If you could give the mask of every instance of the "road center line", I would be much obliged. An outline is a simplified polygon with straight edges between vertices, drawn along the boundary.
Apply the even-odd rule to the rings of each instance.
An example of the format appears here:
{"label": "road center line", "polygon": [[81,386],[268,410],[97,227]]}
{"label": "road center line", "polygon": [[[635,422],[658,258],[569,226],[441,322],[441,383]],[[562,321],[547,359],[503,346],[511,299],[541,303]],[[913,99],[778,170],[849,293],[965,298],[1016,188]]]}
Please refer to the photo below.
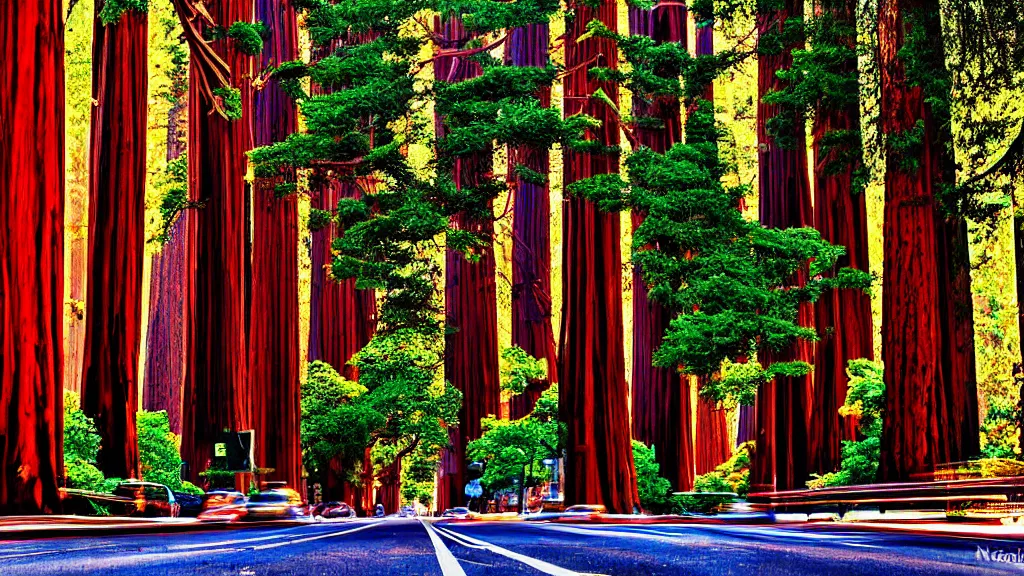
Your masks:
{"label": "road center line", "polygon": [[419,520],[425,529],[433,546],[437,560],[440,566],[443,576],[467,576],[461,566],[430,524],[424,520]]}
{"label": "road center line", "polygon": [[461,544],[469,543],[474,547],[481,548],[517,561],[552,576],[581,576],[581,573],[566,569],[544,561],[511,551],[491,543],[473,538],[461,533],[456,533],[447,529],[437,527],[438,532]]}
{"label": "road center line", "polygon": [[0,556],[0,560],[24,558],[63,553],[86,551],[113,547],[117,544],[107,544],[101,545],[67,549],[65,548],[46,550],[31,552],[24,552]]}

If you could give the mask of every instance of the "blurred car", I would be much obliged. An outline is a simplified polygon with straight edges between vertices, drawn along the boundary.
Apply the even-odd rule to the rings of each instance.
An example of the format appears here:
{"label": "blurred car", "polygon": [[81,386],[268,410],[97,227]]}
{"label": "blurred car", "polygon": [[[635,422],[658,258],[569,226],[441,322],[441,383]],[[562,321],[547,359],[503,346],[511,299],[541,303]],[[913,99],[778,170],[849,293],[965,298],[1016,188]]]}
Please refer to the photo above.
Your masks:
{"label": "blurred car", "polygon": [[174,491],[173,494],[179,506],[179,517],[197,517],[202,511],[205,496]]}
{"label": "blurred car", "polygon": [[400,517],[413,517],[417,516],[417,512],[413,506],[405,506],[400,509],[399,514]]}
{"label": "blurred car", "polygon": [[203,497],[202,510],[198,516],[199,521],[212,522],[232,522],[244,518],[247,514],[247,499],[242,493],[231,491],[217,491],[208,493]]}
{"label": "blurred car", "polygon": [[283,519],[292,519],[305,516],[305,511],[300,495],[293,490],[283,489],[274,489],[261,492],[250,497],[246,505],[246,520]]}
{"label": "blurred car", "polygon": [[179,517],[180,508],[171,489],[164,485],[155,483],[136,481],[126,481],[117,485],[113,492],[113,496],[132,503],[129,507],[128,516],[154,517]]}
{"label": "blurred car", "polygon": [[607,513],[607,509],[604,505],[584,504],[579,505],[575,505],[567,507],[564,512],[564,515],[577,516],[602,515]]}
{"label": "blurred car", "polygon": [[445,518],[457,518],[462,519],[469,518],[471,514],[470,510],[466,507],[455,507],[444,511],[441,516]]}
{"label": "blurred car", "polygon": [[348,503],[333,501],[320,504],[314,507],[310,514],[314,517],[321,517],[326,519],[339,518],[352,518],[356,517],[356,513]]}

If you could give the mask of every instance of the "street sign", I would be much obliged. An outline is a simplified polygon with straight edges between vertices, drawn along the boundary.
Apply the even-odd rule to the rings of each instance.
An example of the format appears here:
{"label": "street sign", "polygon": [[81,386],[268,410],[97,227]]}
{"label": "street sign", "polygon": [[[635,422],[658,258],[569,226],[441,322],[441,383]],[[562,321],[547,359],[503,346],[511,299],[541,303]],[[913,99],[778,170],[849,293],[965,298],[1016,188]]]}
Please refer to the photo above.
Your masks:
{"label": "street sign", "polygon": [[227,449],[225,443],[215,443],[215,457],[227,457]]}

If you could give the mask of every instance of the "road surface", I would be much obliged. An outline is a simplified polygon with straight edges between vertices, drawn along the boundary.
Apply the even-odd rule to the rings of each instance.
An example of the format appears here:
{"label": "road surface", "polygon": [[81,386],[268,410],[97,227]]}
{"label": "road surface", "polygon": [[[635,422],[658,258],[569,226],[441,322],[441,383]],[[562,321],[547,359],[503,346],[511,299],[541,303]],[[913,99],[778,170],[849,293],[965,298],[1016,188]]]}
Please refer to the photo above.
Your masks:
{"label": "road surface", "polygon": [[498,522],[459,523],[410,519],[361,519],[294,526],[254,527],[233,530],[0,542],[0,574],[35,576],[84,574],[148,576],[165,575],[221,575],[244,576],[281,575],[397,575],[468,576],[489,574],[573,576],[579,574],[635,575],[805,574],[810,575],[923,575],[1024,573],[1024,542],[966,539],[844,530],[820,525],[768,526],[687,525],[609,526]]}

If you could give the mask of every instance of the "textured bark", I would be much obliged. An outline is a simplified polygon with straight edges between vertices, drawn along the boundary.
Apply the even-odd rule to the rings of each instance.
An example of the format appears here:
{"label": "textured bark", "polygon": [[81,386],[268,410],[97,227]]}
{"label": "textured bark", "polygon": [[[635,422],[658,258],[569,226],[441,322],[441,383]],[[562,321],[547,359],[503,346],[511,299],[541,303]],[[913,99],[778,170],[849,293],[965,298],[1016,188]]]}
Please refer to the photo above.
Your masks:
{"label": "textured bark", "polygon": [[[257,462],[262,467],[275,469],[268,479],[286,481],[291,488],[300,488],[302,467],[300,437],[298,249],[298,225],[297,198],[294,194],[278,198],[274,188],[276,180],[258,182],[254,187],[253,218],[251,330],[249,336],[251,381],[254,403],[254,423],[257,436]],[[257,0],[257,19],[267,27],[261,69],[296,59],[298,55],[296,12],[291,0]],[[281,141],[297,130],[297,111],[294,103],[281,89],[274,79],[256,94],[254,102],[254,124],[255,146],[261,146]]]}
{"label": "textured bark", "polygon": [[381,472],[379,476],[380,486],[377,491],[376,500],[376,504],[382,504],[386,514],[398,513],[401,502],[401,492],[400,488],[401,470],[401,458],[397,460]]}
{"label": "textured bark", "polygon": [[[527,416],[533,409],[542,392],[553,382],[557,382],[557,360],[552,323],[550,239],[550,205],[549,186],[530,183],[516,176],[515,168],[521,165],[541,174],[548,175],[550,168],[548,149],[536,149],[524,146],[510,148],[509,159],[510,186],[514,188],[512,287],[512,344],[521,348],[533,357],[547,360],[549,382],[530,383],[524,393],[513,397],[510,402],[510,418],[517,419]],[[548,24],[536,24],[513,30],[506,44],[506,63],[526,67],[543,67],[549,64],[550,33]],[[537,96],[543,106],[551,106],[551,91],[548,86]]]}
{"label": "textured bark", "polygon": [[[87,191],[83,184],[81,193],[74,188],[67,190],[67,221],[65,227],[66,248],[68,264],[68,302],[64,311],[64,346],[65,352],[64,389],[76,392],[81,392],[83,356],[85,340],[85,314],[84,305],[86,297],[86,274],[88,259],[88,231]],[[82,166],[82,173],[86,174],[88,169]],[[84,157],[88,154],[84,151],[80,154]],[[76,170],[73,165],[69,170]],[[83,157],[80,162],[86,163]]]}
{"label": "textured bark", "polygon": [[[812,470],[819,473],[836,471],[841,463],[841,441],[856,439],[856,421],[852,418],[841,418],[838,412],[845,402],[849,380],[846,370],[848,361],[863,358],[873,359],[873,325],[870,295],[860,290],[837,290],[826,293],[815,305],[815,323],[821,338],[816,347],[815,359],[814,420],[812,443]],[[853,102],[842,108],[818,107],[813,127],[814,173],[815,184],[814,223],[824,240],[846,248],[847,254],[838,261],[836,269],[847,267],[869,272],[866,201],[863,192],[853,190],[853,177],[860,164],[846,163],[840,172],[830,165],[841,161],[832,154],[823,153],[822,139],[831,133],[839,131],[859,131],[861,127],[859,103]],[[846,0],[841,2],[824,2],[815,6],[818,14],[851,25],[851,34],[839,40],[852,49],[855,45],[856,0]],[[843,63],[842,73],[857,73],[857,60],[855,56]]]}
{"label": "textured bark", "polygon": [[[803,121],[797,120],[792,127],[794,146],[783,149],[767,132],[767,122],[782,111],[777,105],[769,105],[762,101],[765,94],[785,87],[775,73],[792,65],[792,50],[801,46],[789,46],[779,54],[758,56],[758,119],[760,210],[760,223],[769,228],[811,227],[813,220]],[[780,377],[762,386],[757,395],[757,439],[751,479],[752,489],[763,490],[803,488],[809,477],[809,421],[813,391],[811,375],[800,377]],[[783,8],[776,12],[763,12],[757,15],[759,38],[781,29],[787,19],[803,17],[804,0],[785,0]],[[776,353],[763,353],[760,359],[765,367],[776,361],[800,360],[813,364],[812,344],[801,341],[787,350]],[[814,326],[813,307],[806,303],[799,308],[798,323],[802,326]]]}
{"label": "textured bark", "polygon": [[[891,150],[885,181],[885,198],[882,349],[885,368],[886,402],[880,475],[883,480],[899,481],[930,474],[937,464],[964,460],[978,452],[977,392],[975,384],[969,270],[967,265],[966,222],[943,218],[936,197],[941,186],[955,182],[955,167],[948,148],[951,137],[945,124],[937,119],[921,87],[909,83],[900,52],[912,17],[929,38],[942,42],[938,0],[883,0],[879,6],[881,89],[881,126],[886,137],[898,136],[922,121],[924,132],[920,148]],[[897,162],[916,152],[916,169],[908,169]],[[939,53],[935,58],[941,68],[944,64]]]}
{"label": "textured bark", "polygon": [[[194,262],[189,298],[191,314],[186,349],[188,364],[183,395],[182,456],[189,464],[192,477],[206,468],[220,434],[225,430],[247,430],[251,425],[251,398],[247,377],[247,341],[245,331],[246,302],[245,297],[246,187],[247,151],[252,148],[251,107],[252,58],[238,51],[231,40],[213,41],[213,48],[231,68],[231,84],[241,91],[242,119],[232,122],[211,111],[211,103],[202,94],[197,60],[191,62],[189,109],[189,189],[193,199],[205,205],[195,212],[194,241],[190,242],[189,262]],[[208,7],[215,22],[225,25],[239,21],[250,22],[253,16],[252,3],[242,0],[223,0]]]}
{"label": "textured bark", "polygon": [[60,513],[61,505],[58,486],[62,478],[62,415],[63,351],[62,347],[64,178],[64,53],[62,7],[60,0],[29,0],[0,3],[0,206],[0,411],[0,515]]}
{"label": "textured bark", "polygon": [[141,331],[143,258],[144,254],[148,61],[148,14],[128,9],[116,23],[104,25],[99,16],[104,3],[95,3],[92,72],[92,96],[89,219],[89,277],[86,302],[86,329],[82,389],[82,410],[94,420],[102,442],[96,465],[109,478],[139,478],[139,459],[135,415],[138,408],[138,360]]}
{"label": "textured bark", "polygon": [[[445,304],[446,328],[444,360],[445,378],[463,394],[458,427],[450,432],[451,447],[443,455],[441,481],[447,484],[447,491],[439,493],[438,509],[450,507],[449,501],[440,496],[450,496],[460,503],[464,493],[467,443],[482,436],[481,419],[499,413],[500,389],[498,361],[497,309],[495,262],[492,242],[493,223],[491,219],[477,220],[462,213],[451,218],[452,228],[469,231],[487,239],[487,245],[479,252],[479,261],[471,262],[459,251],[447,249],[445,256]],[[440,38],[442,55],[434,62],[435,80],[457,82],[480,76],[480,64],[463,58],[443,56],[443,52],[462,49],[471,36],[464,28],[460,20],[453,18],[435,23]],[[490,152],[456,159],[453,178],[458,187],[477,187],[492,172],[493,160]],[[435,116],[435,132],[440,139],[446,131],[443,117]]]}
{"label": "textured bark", "polygon": [[[672,312],[648,298],[648,290],[640,266],[633,266],[633,325],[632,432],[635,439],[654,447],[661,475],[670,481],[674,489],[684,491],[692,490],[695,470],[692,431],[692,411],[689,377],[679,375],[676,370],[653,367],[653,353],[661,344],[672,316]],[[661,127],[637,127],[635,131],[637,143],[662,154],[682,139],[681,105],[678,99],[661,97],[648,101],[641,95],[633,94],[633,117],[638,118],[654,118],[661,122]],[[658,42],[687,43],[687,12],[685,6],[671,2],[650,10],[629,7],[630,34],[647,36]],[[632,219],[634,232],[643,221],[644,214],[633,212]]]}
{"label": "textured bark", "polygon": [[[171,228],[169,240],[152,256],[149,313],[146,348],[146,360],[143,385],[143,408],[148,411],[167,411],[171,432],[181,435],[182,390],[186,359],[184,353],[186,313],[187,252],[186,239],[191,222],[191,211],[185,211]],[[167,160],[172,161],[184,154],[187,135],[187,92],[174,93],[175,102],[168,114],[167,137]]]}
{"label": "textured bark", "polygon": [[[593,203],[574,196],[563,201],[563,312],[560,340],[560,417],[567,425],[565,480],[565,502],[604,504],[610,512],[631,513],[639,504],[631,447],[627,384],[624,375],[621,256],[619,215],[601,212]],[[592,66],[617,66],[617,48],[613,40],[584,36],[588,22],[597,18],[612,30],[617,29],[617,2],[605,0],[596,9],[577,3],[575,18],[568,22],[565,44],[567,74],[564,79],[565,115],[585,113],[603,121],[602,127],[592,130],[590,137],[610,147],[619,144],[619,126],[612,109],[590,96],[600,87],[615,102],[618,97],[618,87],[614,83],[598,82],[587,74]],[[597,174],[618,173],[618,155],[565,152],[564,181],[566,185]]]}

